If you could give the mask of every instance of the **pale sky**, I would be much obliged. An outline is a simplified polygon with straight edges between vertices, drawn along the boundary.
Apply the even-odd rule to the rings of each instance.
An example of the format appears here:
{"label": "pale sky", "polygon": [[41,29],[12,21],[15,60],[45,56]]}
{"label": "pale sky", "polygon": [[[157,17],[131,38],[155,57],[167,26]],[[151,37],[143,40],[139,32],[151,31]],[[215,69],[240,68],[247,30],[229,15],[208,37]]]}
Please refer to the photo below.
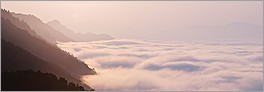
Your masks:
{"label": "pale sky", "polygon": [[210,27],[227,26],[233,23],[245,23],[249,24],[256,25],[263,27],[263,1],[1,1],[1,7],[8,10],[16,12],[28,14],[32,14],[36,16],[45,22],[52,21],[50,20],[56,19],[69,28],[77,32],[86,33],[86,32],[99,33],[105,33],[117,38],[149,39],[160,40],[172,40],[191,39],[188,34],[193,34],[193,31],[187,31],[193,26],[206,26]]}

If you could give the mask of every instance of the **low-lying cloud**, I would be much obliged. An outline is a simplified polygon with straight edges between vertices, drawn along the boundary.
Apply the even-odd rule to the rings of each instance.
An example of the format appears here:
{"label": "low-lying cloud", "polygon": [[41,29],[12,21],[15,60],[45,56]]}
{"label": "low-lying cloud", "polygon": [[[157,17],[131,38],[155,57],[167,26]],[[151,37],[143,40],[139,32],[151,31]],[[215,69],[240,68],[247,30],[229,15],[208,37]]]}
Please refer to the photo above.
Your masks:
{"label": "low-lying cloud", "polygon": [[195,91],[199,90],[206,91],[258,91],[263,90],[263,44],[245,43],[223,43],[198,43],[194,44],[188,43],[185,44],[181,43],[175,43],[152,41],[130,40],[123,39],[123,40],[96,41],[94,42],[79,42],[59,43],[58,46],[64,50],[69,52],[81,59],[91,67],[94,67],[99,74],[97,75],[93,75],[83,76],[83,81],[97,90],[151,90],[174,91]]}

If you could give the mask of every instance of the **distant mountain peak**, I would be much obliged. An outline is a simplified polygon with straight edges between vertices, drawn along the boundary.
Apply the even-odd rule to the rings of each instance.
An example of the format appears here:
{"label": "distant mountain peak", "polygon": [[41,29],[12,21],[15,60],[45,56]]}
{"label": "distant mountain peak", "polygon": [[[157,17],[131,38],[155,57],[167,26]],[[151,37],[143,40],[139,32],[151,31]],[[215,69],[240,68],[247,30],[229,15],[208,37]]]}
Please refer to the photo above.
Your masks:
{"label": "distant mountain peak", "polygon": [[46,23],[48,24],[61,24],[59,20],[55,19],[53,20]]}
{"label": "distant mountain peak", "polygon": [[60,23],[61,22],[55,19],[46,23],[48,24],[48,25],[64,34],[69,37],[75,41],[89,41],[104,40],[109,40],[114,39],[114,38],[107,34],[102,34],[86,33],[85,34],[79,33],[75,33],[75,32],[64,25]]}

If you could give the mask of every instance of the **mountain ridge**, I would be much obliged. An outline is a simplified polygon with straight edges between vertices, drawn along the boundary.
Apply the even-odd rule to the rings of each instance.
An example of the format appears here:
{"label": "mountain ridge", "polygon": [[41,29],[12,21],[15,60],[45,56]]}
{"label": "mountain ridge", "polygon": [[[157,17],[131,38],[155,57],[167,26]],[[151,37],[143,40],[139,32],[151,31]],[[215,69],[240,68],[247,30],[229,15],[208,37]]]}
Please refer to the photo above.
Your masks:
{"label": "mountain ridge", "polygon": [[91,41],[106,40],[110,40],[114,39],[114,38],[107,34],[99,34],[87,33],[83,34],[81,33],[77,33],[65,26],[66,25],[61,24],[61,22],[59,20],[55,19],[46,23],[48,24],[48,25],[64,34],[65,35],[69,37],[75,41],[79,41],[77,42],[84,41]]}
{"label": "mountain ridge", "polygon": [[[78,84],[82,84],[80,80],[81,75],[89,75],[98,74],[94,70],[89,67],[83,62],[70,54],[67,52],[62,50],[54,44],[51,43],[41,37],[32,30],[28,24],[13,16],[10,12],[5,10],[1,10],[1,11],[3,15],[1,15],[1,30],[2,47],[4,46],[5,42],[5,41],[10,43],[26,51],[22,51],[20,52],[25,54],[15,55],[19,53],[14,53],[12,54],[16,57],[11,57],[2,62],[2,69],[6,70],[10,70],[18,68],[18,70],[30,68],[31,69],[40,69],[43,71],[56,73],[56,75],[60,75],[64,77],[66,76],[70,81],[74,81],[78,83]],[[7,53],[2,53],[2,56],[9,55],[10,53],[8,52],[16,52],[16,50],[14,49],[9,49],[6,51],[7,47],[11,46],[11,44],[5,48],[1,48]],[[27,57],[31,57],[40,58],[38,59],[31,59],[43,62],[42,64],[40,63],[22,60]],[[17,60],[12,63],[7,61],[11,60],[16,59],[18,58],[22,58],[22,59],[18,60]],[[20,57],[27,54],[23,52],[27,52],[33,55],[30,56]],[[7,68],[12,66],[12,64],[18,65],[18,67],[9,68]],[[50,69],[48,69],[42,67],[46,67],[47,66],[54,67]],[[89,89],[89,86],[85,87]],[[54,68],[56,70],[51,70]],[[7,62],[8,63],[3,63],[3,62]],[[47,64],[49,65],[45,64],[44,63],[49,63]]]}
{"label": "mountain ridge", "polygon": [[57,41],[64,42],[73,41],[73,40],[66,36],[62,33],[54,29],[48,25],[42,22],[42,20],[33,15],[29,14],[25,14],[19,13],[11,12],[12,16],[22,20],[29,25],[29,27],[33,30],[40,36],[46,40],[51,43],[56,44]]}

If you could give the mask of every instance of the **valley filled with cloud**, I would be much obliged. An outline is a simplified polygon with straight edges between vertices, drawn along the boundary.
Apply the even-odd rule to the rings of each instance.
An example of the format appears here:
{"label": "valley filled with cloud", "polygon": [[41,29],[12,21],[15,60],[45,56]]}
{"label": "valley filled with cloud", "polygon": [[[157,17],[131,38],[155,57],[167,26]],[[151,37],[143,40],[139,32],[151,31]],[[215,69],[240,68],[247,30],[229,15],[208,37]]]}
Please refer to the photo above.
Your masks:
{"label": "valley filled with cloud", "polygon": [[62,49],[72,54],[86,63],[90,67],[94,67],[98,74],[99,75],[88,75],[82,77],[83,81],[92,87],[99,91],[102,90],[141,90],[184,91],[208,90],[213,91],[219,90],[230,91],[247,91],[245,90],[256,91],[263,90],[263,44],[239,42],[230,42],[226,41],[224,42],[202,43],[182,43],[142,40],[120,39],[116,39],[114,40],[86,42],[75,42],[59,43],[58,46]]}

